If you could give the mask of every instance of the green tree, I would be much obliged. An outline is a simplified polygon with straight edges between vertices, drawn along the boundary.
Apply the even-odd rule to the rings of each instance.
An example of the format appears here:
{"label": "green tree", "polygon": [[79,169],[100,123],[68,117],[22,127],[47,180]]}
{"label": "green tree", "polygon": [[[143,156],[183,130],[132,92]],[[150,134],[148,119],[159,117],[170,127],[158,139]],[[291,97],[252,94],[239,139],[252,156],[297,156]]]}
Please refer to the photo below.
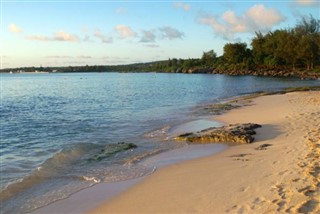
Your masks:
{"label": "green tree", "polygon": [[256,37],[254,38],[253,39],[251,43],[252,48],[253,60],[255,64],[262,65],[264,64],[265,58],[269,57],[268,56],[267,52],[265,48],[266,40],[265,36],[260,32],[256,32]]}
{"label": "green tree", "polygon": [[297,54],[297,50],[296,46],[298,42],[298,38],[294,33],[293,31],[289,30],[278,30],[273,34],[274,38],[272,38],[276,44],[277,44],[273,54],[278,60],[278,65],[284,63],[284,65],[288,66],[292,66],[293,70],[295,69],[298,57]]}
{"label": "green tree", "polygon": [[298,56],[303,62],[306,66],[307,70],[313,69],[314,67],[314,65],[320,57],[320,35],[318,34],[309,34],[307,35],[303,35],[300,39],[297,45],[298,52]]}
{"label": "green tree", "polygon": [[201,56],[201,61],[202,65],[209,67],[213,66],[217,58],[217,54],[213,51],[215,50],[209,50],[211,51],[203,52],[202,58]]}
{"label": "green tree", "polygon": [[313,18],[310,14],[310,18],[302,18],[302,20],[298,23],[294,29],[295,34],[298,39],[297,48],[297,54],[300,59],[306,66],[307,70],[313,69],[315,63],[319,62],[320,54],[320,20]]}
{"label": "green tree", "polygon": [[224,50],[223,56],[228,63],[233,64],[241,63],[245,62],[248,58],[250,54],[250,50],[248,49],[247,48],[247,44],[245,43],[228,43],[224,46],[223,50]]}
{"label": "green tree", "polygon": [[319,19],[315,19],[311,14],[308,18],[304,17],[302,19],[295,27],[294,29],[297,34],[301,34],[305,35],[308,34],[319,33],[320,31],[320,21]]}

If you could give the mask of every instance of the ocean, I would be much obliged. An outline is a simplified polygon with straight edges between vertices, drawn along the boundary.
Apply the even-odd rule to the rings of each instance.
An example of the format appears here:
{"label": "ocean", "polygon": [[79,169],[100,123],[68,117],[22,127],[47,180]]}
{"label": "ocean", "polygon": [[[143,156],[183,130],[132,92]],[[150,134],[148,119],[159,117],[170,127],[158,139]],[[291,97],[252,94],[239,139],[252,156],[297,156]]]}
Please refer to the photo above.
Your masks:
{"label": "ocean", "polygon": [[26,213],[67,197],[80,190],[102,182],[113,182],[145,176],[154,172],[156,166],[141,164],[141,160],[162,152],[186,146],[185,144],[174,142],[171,137],[181,129],[181,124],[186,124],[183,129],[187,130],[190,123],[197,124],[198,128],[217,124],[207,119],[211,116],[208,112],[196,110],[210,104],[222,102],[231,98],[263,91],[275,91],[290,87],[311,86],[320,85],[320,80],[301,80],[293,78],[280,78],[245,76],[233,76],[202,74],[125,73],[50,73],[46,74],[1,74],[1,103],[0,114],[1,124],[0,167],[1,171],[0,182],[0,213]]}

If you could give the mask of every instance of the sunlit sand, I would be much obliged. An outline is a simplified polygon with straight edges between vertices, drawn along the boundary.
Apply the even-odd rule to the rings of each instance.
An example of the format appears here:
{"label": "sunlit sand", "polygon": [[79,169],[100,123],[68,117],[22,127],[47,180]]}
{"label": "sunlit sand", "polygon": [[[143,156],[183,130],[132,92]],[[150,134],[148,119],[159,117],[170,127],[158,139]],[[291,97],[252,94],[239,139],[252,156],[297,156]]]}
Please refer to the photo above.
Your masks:
{"label": "sunlit sand", "polygon": [[215,118],[218,121],[226,123],[243,123],[250,122],[262,124],[262,128],[257,129],[256,141],[251,144],[231,147],[224,152],[214,155],[168,166],[156,172],[143,181],[131,188],[127,191],[97,207],[90,213],[224,213],[228,212],[235,213],[276,213],[280,212],[305,213],[316,213],[320,211],[320,176],[319,172],[320,136],[319,126],[320,122],[320,92],[296,92],[288,94],[265,96],[254,99],[252,105],[233,110],[226,114]]}

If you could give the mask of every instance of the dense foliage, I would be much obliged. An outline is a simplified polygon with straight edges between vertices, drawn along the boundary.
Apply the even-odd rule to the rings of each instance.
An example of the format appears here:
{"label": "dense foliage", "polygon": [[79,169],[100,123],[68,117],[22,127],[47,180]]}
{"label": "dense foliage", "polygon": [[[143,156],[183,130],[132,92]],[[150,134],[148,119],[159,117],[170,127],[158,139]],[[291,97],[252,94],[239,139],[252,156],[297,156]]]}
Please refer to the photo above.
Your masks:
{"label": "dense foliage", "polygon": [[320,22],[312,17],[308,20],[304,18],[295,28],[284,30],[277,30],[264,35],[257,33],[255,38],[252,41],[252,47],[255,64],[269,66],[292,66],[292,69],[300,68],[304,68],[308,70],[313,69],[315,65],[319,65],[320,53]]}
{"label": "dense foliage", "polygon": [[289,71],[304,70],[320,70],[320,20],[314,18],[311,16],[307,18],[304,18],[293,28],[271,31],[265,34],[257,32],[251,43],[251,48],[250,49],[246,43],[239,42],[235,43],[226,43],[223,49],[223,55],[218,57],[214,50],[203,52],[201,59],[171,59],[149,65],[149,69],[157,71],[160,70],[169,72],[171,71],[178,72],[199,69],[205,69],[210,68],[214,70],[257,70],[261,69],[278,70],[280,69]]}

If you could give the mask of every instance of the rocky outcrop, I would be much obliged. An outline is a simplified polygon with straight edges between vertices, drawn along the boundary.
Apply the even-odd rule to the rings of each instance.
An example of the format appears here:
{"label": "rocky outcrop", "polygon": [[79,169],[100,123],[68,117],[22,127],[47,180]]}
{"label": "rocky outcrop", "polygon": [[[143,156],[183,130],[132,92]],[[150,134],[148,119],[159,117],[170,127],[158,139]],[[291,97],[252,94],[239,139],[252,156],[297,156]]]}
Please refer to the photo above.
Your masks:
{"label": "rocky outcrop", "polygon": [[217,143],[240,144],[245,144],[252,143],[254,140],[253,134],[254,135],[256,134],[255,129],[262,126],[258,124],[249,123],[245,124],[233,124],[217,128],[211,128],[203,130],[199,132],[182,134],[175,138],[175,140],[180,141],[185,141],[189,143],[205,144],[206,143]]}
{"label": "rocky outcrop", "polygon": [[320,77],[320,73],[311,72],[305,71],[295,71],[284,68],[277,67],[271,68],[265,68],[243,69],[232,69],[210,68],[201,68],[197,67],[185,68],[179,67],[174,69],[173,70],[172,68],[171,73],[182,73],[197,74],[201,73],[208,74],[221,74],[233,76],[241,76],[245,75],[258,76],[279,77],[293,77],[303,79],[319,79]]}
{"label": "rocky outcrop", "polygon": [[309,72],[305,71],[303,72],[286,70],[278,69],[274,68],[276,69],[266,69],[248,70],[242,69],[232,70],[222,69],[224,70],[214,69],[211,74],[222,74],[234,76],[250,75],[255,76],[260,76],[279,77],[296,77],[302,79],[319,79],[320,77],[320,73]]}
{"label": "rocky outcrop", "polygon": [[209,74],[213,72],[213,69],[209,68],[196,68],[198,67],[190,68],[185,68],[179,67],[170,71],[172,72],[170,73],[179,73],[196,74]]}

